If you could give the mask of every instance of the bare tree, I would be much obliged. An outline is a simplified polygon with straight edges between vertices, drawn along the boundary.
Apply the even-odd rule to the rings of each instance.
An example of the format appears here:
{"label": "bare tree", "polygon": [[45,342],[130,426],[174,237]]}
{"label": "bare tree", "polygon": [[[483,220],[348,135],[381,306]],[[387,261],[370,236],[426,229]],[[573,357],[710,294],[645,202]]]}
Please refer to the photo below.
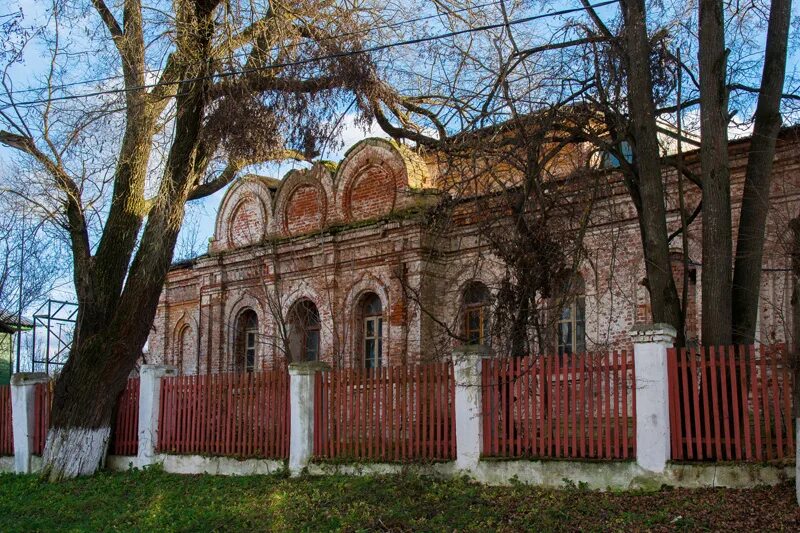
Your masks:
{"label": "bare tree", "polygon": [[[502,15],[503,27],[483,38],[472,35],[439,51],[442,77],[424,83],[423,95],[378,112],[378,121],[388,133],[425,145],[442,145],[458,131],[480,128],[485,122],[512,118],[509,101],[515,102],[523,113],[532,113],[565,98],[565,92],[592,109],[595,119],[584,123],[583,137],[616,158],[639,219],[653,321],[673,324],[683,342],[684,318],[669,255],[670,242],[678,236],[687,239],[691,224],[703,212],[704,343],[727,343],[734,334],[739,342],[753,340],[764,242],[764,221],[769,208],[768,179],[780,122],[780,110],[798,99],[791,91],[784,92],[790,6],[784,1],[772,2],[768,18],[761,10],[711,1],[668,6],[636,0],[621,0],[618,11],[605,3],[583,0],[583,14],[561,10],[550,16],[550,34],[514,31],[522,21],[536,20],[520,4],[502,2],[494,11]],[[732,108],[739,110],[741,124],[756,124],[746,178],[736,265],[739,274],[733,274],[728,137],[734,114]],[[679,217],[684,227],[675,230],[668,214],[663,183],[666,165],[672,165],[705,198],[698,206],[681,205]],[[675,124],[675,111],[680,117],[700,112],[701,122],[687,127],[702,132],[701,169],[688,169],[678,157],[666,157],[666,140],[677,136],[687,142],[686,125]],[[452,25],[479,27],[488,8],[476,6],[469,15],[452,16],[453,6],[439,2]],[[690,81],[678,99],[675,89],[679,78]],[[508,52],[493,62],[487,50]],[[768,21],[765,46],[759,31]],[[741,112],[756,105],[755,118]],[[748,60],[762,55],[764,62]]]}
{"label": "bare tree", "polygon": [[703,240],[702,267],[703,303],[702,341],[710,345],[729,345],[731,338],[731,304],[732,244],[730,185],[730,171],[728,161],[728,94],[726,88],[727,66],[727,56],[724,33],[723,4],[721,0],[699,0],[699,33],[698,40],[701,128],[702,145],[700,151],[703,186],[703,221],[702,232]]}
{"label": "bare tree", "polygon": [[[101,465],[106,451],[115,401],[146,342],[162,286],[170,264],[187,201],[202,198],[232,182],[246,166],[263,161],[314,157],[317,141],[330,135],[330,118],[342,101],[355,98],[358,109],[365,110],[366,95],[372,94],[378,70],[368,55],[362,54],[364,29],[382,18],[374,6],[316,2],[278,3],[223,3],[212,0],[184,0],[164,6],[129,0],[113,5],[94,0],[89,7],[95,14],[87,19],[83,7],[53,3],[49,21],[36,33],[52,55],[44,86],[34,93],[15,91],[11,75],[18,56],[8,60],[3,76],[0,142],[21,154],[20,161],[36,168],[41,179],[19,192],[55,214],[69,237],[79,312],[70,357],[56,384],[51,421],[44,457],[44,475],[52,480],[92,473]],[[93,96],[75,89],[67,76],[75,62],[97,66],[96,71],[122,71]],[[72,39],[75,27],[88,32],[91,39],[76,46]]]}
{"label": "bare tree", "polygon": [[754,341],[764,250],[766,221],[770,206],[769,200],[773,161],[777,136],[782,123],[781,102],[785,79],[791,14],[791,0],[772,0],[770,9],[762,74],[747,167],[739,222],[732,290],[732,338],[735,343],[748,344]]}
{"label": "bare tree", "polygon": [[69,265],[65,258],[63,243],[40,216],[24,204],[7,195],[0,200],[0,310],[15,315],[20,311],[25,312],[52,293],[59,286],[64,284]]}

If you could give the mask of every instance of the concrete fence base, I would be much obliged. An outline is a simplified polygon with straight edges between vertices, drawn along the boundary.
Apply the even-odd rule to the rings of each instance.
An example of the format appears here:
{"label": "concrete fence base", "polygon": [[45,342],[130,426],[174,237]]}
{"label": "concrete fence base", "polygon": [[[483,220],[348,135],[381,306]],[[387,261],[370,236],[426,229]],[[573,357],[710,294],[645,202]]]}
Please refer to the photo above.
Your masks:
{"label": "concrete fence base", "polygon": [[[513,460],[482,460],[475,467],[472,479],[488,485],[505,486],[516,482],[548,488],[563,488],[578,486],[593,490],[657,490],[663,486],[690,488],[749,488],[764,485],[773,485],[795,478],[795,465],[782,466],[759,464],[685,464],[667,463],[663,472],[657,473],[645,469],[632,461],[601,462]],[[252,475],[271,474],[285,471],[287,462],[261,459],[239,460],[225,457],[183,456],[163,455],[159,463],[166,472],[180,474]],[[444,478],[462,477],[464,472],[455,461],[436,463],[334,463],[311,461],[306,468],[306,473],[311,476],[340,475],[387,475],[409,473]],[[107,469],[124,472],[135,465],[135,457],[112,456],[107,459]]]}
{"label": "concrete fence base", "polygon": [[[765,485],[774,485],[795,478],[795,466],[762,464],[689,464],[667,463],[662,473],[656,473],[643,468],[633,461],[600,462],[555,460],[549,461],[527,460],[500,460],[484,459],[477,463],[469,477],[475,481],[494,486],[506,486],[516,482],[550,488],[584,487],[591,490],[657,490],[663,486],[682,488],[749,488]],[[140,465],[137,456],[108,456],[106,463],[106,469],[120,472],[155,464],[166,472],[175,474],[244,475],[269,475],[288,471],[287,461],[260,459],[242,459],[214,456],[157,454],[148,459],[147,465]],[[341,463],[310,461],[305,469],[305,473],[312,476],[339,475],[370,476],[408,473],[444,478],[456,478],[466,474],[455,461],[431,463]],[[0,458],[0,472],[14,472],[14,467],[12,458]],[[34,472],[39,471],[41,460],[34,455],[31,465]]]}
{"label": "concrete fence base", "polygon": [[[252,475],[289,471],[291,475],[343,473],[348,474],[379,474],[409,471],[438,476],[467,476],[479,482],[502,485],[516,481],[548,487],[583,485],[592,489],[614,489],[655,488],[665,485],[680,487],[747,487],[776,483],[797,477],[797,467],[759,464],[678,464],[670,462],[669,393],[667,382],[667,351],[672,344],[674,330],[662,324],[639,327],[630,333],[634,342],[637,396],[636,427],[638,456],[635,461],[499,460],[482,458],[482,359],[487,353],[479,347],[468,347],[453,351],[457,455],[453,462],[409,464],[339,464],[317,462],[313,459],[315,391],[315,375],[328,367],[318,363],[292,364],[289,369],[289,383],[291,430],[288,461],[162,454],[157,451],[161,379],[176,374],[174,367],[144,365],[141,371],[139,407],[138,454],[134,456],[110,456],[107,461],[108,468],[115,470],[160,465],[165,471],[186,474]],[[32,472],[38,470],[41,460],[33,455],[34,385],[47,376],[18,373],[12,380],[12,394],[15,458],[0,458],[0,471]],[[798,423],[797,437],[800,442],[800,427]]]}

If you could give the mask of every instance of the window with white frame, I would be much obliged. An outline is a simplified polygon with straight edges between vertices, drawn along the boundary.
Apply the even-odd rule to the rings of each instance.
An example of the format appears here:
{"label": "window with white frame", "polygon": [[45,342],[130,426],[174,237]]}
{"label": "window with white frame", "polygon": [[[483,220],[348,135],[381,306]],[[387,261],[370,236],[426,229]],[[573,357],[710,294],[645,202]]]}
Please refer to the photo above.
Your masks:
{"label": "window with white frame", "polygon": [[366,369],[380,368],[384,365],[383,356],[383,312],[380,298],[375,293],[368,293],[362,297],[360,304],[360,318],[362,326],[362,341],[361,346],[362,350],[361,357],[363,365]]}
{"label": "window with white frame", "polygon": [[238,372],[253,372],[255,368],[258,336],[258,318],[256,314],[253,310],[249,309],[241,312],[237,320],[236,343],[236,351],[234,359],[234,370]]}

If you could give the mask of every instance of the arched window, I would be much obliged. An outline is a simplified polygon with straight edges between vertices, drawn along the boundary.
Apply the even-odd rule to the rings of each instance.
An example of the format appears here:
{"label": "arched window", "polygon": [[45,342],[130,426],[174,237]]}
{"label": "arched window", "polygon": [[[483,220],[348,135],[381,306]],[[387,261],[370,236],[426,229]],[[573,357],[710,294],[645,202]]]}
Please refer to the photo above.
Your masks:
{"label": "arched window", "polygon": [[191,329],[189,325],[184,325],[180,330],[178,337],[178,352],[175,363],[179,374],[183,374],[184,367],[188,361],[186,360],[192,356],[191,339]]}
{"label": "arched window", "polygon": [[236,372],[253,372],[255,368],[257,346],[258,326],[258,318],[256,314],[253,310],[249,309],[242,312],[237,319],[236,330],[236,338],[234,360],[234,368]]}
{"label": "arched window", "polygon": [[369,369],[383,367],[383,312],[381,300],[375,293],[366,293],[359,301],[357,316],[357,325],[360,331],[360,356],[363,366]]}
{"label": "arched window", "polygon": [[568,283],[564,294],[563,305],[559,318],[557,326],[558,350],[559,355],[585,352],[585,286],[582,278],[578,274]]}
{"label": "arched window", "polygon": [[291,360],[295,362],[304,361],[315,361],[319,359],[320,343],[320,317],[316,306],[309,300],[302,300],[294,304],[289,314],[289,348]]}
{"label": "arched window", "polygon": [[490,304],[490,294],[488,288],[483,283],[473,281],[468,284],[464,291],[462,299],[462,334],[467,344],[476,345],[486,345],[490,344],[489,326]]}

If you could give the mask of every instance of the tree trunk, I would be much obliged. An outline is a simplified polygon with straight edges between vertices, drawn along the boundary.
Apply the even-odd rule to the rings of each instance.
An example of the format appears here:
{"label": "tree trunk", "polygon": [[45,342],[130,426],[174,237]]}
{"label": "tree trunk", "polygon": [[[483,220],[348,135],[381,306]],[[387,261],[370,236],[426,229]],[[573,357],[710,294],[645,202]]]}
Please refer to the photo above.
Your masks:
{"label": "tree trunk", "polygon": [[624,31],[628,77],[628,100],[632,134],[634,142],[634,165],[637,175],[638,191],[630,191],[640,197],[639,221],[647,274],[653,321],[667,323],[674,326],[679,336],[678,343],[683,344],[684,332],[681,305],[672,271],[669,253],[666,214],[659,148],[657,136],[651,74],[649,66],[650,48],[647,34],[644,2],[640,0],[623,0],[622,4],[625,27]]}
{"label": "tree trunk", "polygon": [[780,106],[784,83],[791,12],[791,0],[773,0],[771,5],[760,93],[758,99],[753,133],[749,150],[738,232],[732,291],[732,334],[734,344],[752,344],[755,339],[755,329],[757,319],[766,221],[770,205],[769,198],[771,175],[776,143],[781,124]]}
{"label": "tree trunk", "polygon": [[700,155],[703,181],[702,266],[702,342],[706,345],[728,345],[731,341],[731,298],[732,244],[730,185],[728,158],[728,121],[726,73],[727,53],[725,49],[723,9],[721,0],[701,0],[699,8],[699,49],[701,120],[701,143]]}
{"label": "tree trunk", "polygon": [[[77,323],[75,337],[80,340],[74,343],[68,360],[56,384],[50,424],[43,460],[43,475],[53,481],[94,473],[103,464],[108,444],[116,402],[139,358],[154,319],[162,287],[168,271],[184,212],[184,203],[166,199],[161,210],[157,206],[150,215],[131,273],[112,318],[103,323]],[[189,192],[187,187],[175,193],[184,195]],[[188,168],[191,161],[188,153],[184,159]]]}
{"label": "tree trunk", "polygon": [[[170,149],[158,193],[141,236],[138,248],[123,284],[102,283],[93,298],[83,299],[79,305],[82,316],[78,322],[69,359],[56,385],[51,421],[43,461],[43,474],[52,481],[93,473],[103,464],[109,440],[115,403],[138,359],[149,334],[163,284],[166,278],[183,218],[185,204],[197,173],[196,163],[207,93],[207,77],[211,63],[193,60],[192,56],[209,59],[212,23],[209,6],[192,13],[191,4],[183,4],[186,9],[178,12],[188,19],[178,37],[179,45],[195,53],[186,55],[186,63],[182,65],[182,79],[175,101],[175,139]],[[91,320],[86,318],[99,316],[97,307],[110,301],[114,302],[113,313]],[[127,250],[121,241],[119,250],[109,254],[113,263]],[[102,272],[105,265],[95,265],[95,272]]]}
{"label": "tree trunk", "polygon": [[[162,287],[167,275],[184,212],[184,203],[175,201],[166,201],[163,209],[156,208],[151,214],[127,283],[113,317],[104,324],[78,323],[75,337],[81,340],[74,343],[68,360],[56,383],[50,426],[43,459],[43,475],[52,481],[93,473],[103,465],[108,445],[116,402],[139,358],[154,319]],[[185,195],[189,192],[186,187],[176,193]],[[189,167],[190,158],[187,153],[185,161]]]}
{"label": "tree trunk", "polygon": [[121,347],[128,345],[129,341],[115,342],[98,335],[88,342],[74,347],[56,385],[51,414],[50,430],[47,437],[43,459],[43,475],[54,481],[93,473],[103,465],[110,436],[115,403],[137,358],[136,354],[128,355],[119,351]]}
{"label": "tree trunk", "polygon": [[[792,279],[792,295],[791,299],[792,311],[792,337],[790,345],[790,362],[793,373],[793,410],[792,417],[795,422],[796,433],[800,427],[800,300],[800,217],[790,220],[790,226],[792,233],[792,248],[791,257]],[[800,505],[800,475],[795,480],[796,488],[796,500]],[[800,459],[800,443],[797,443],[797,459]]]}

